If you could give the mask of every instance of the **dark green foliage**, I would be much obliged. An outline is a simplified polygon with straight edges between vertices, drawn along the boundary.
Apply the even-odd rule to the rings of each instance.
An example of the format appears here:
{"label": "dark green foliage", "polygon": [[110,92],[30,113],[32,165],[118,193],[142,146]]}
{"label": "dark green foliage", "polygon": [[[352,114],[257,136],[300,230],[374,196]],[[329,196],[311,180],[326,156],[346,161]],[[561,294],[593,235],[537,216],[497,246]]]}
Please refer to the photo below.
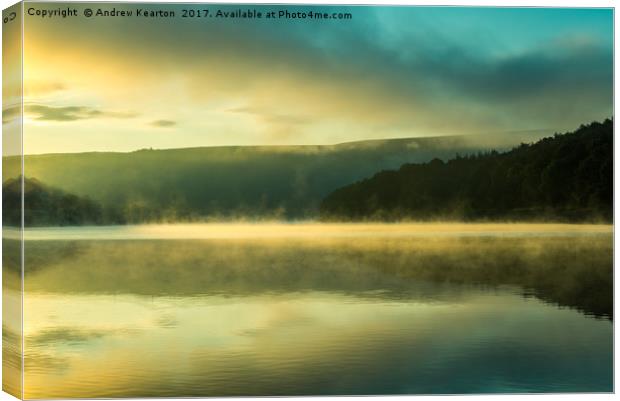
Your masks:
{"label": "dark green foliage", "polygon": [[[316,217],[321,200],[332,191],[342,186],[368,176],[379,170],[396,168],[406,162],[425,162],[435,158],[450,159],[457,152],[474,152],[483,148],[481,144],[494,140],[498,146],[508,148],[516,143],[513,137],[457,137],[417,138],[365,141],[329,146],[236,146],[159,150],[143,150],[127,153],[98,152],[67,154],[27,155],[24,160],[26,176],[61,190],[97,201],[105,208],[118,211],[115,220],[123,220],[129,223],[232,219],[303,219]],[[21,171],[21,157],[4,157],[3,162],[5,171]]]}
{"label": "dark green foliage", "polygon": [[[44,185],[35,179],[24,178],[24,225],[29,226],[59,226],[93,224],[105,224],[122,223],[113,215],[108,215],[99,204],[90,199],[67,193],[61,190]],[[21,207],[22,203],[21,196],[21,177],[13,179],[9,179],[3,183],[3,220],[5,226],[21,226]]]}
{"label": "dark green foliage", "polygon": [[421,164],[405,164],[397,171],[382,171],[372,177],[338,189],[325,198],[320,207],[321,216],[325,219],[363,220],[434,219],[442,218],[471,220],[486,219],[510,219],[577,221],[611,221],[613,214],[613,121],[607,120],[602,123],[595,122],[572,132],[543,139],[533,144],[524,144],[505,153],[491,152],[455,158],[447,162],[437,159]]}

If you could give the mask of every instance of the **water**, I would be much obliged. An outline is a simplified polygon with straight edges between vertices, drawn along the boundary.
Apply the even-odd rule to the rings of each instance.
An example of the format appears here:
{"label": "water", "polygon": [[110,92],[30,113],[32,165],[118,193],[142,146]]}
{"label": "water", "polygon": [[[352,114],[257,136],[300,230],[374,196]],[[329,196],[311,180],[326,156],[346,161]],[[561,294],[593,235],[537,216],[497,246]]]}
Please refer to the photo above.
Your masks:
{"label": "water", "polygon": [[[240,224],[155,227],[39,229],[27,232],[24,309],[25,361],[24,389],[26,398],[352,394],[411,394],[517,392],[612,392],[612,239],[610,226],[494,225],[398,225]],[[16,268],[4,272],[9,284],[17,279]],[[11,338],[11,326],[5,322],[5,351]],[[9,290],[7,298],[19,299],[18,292]]]}

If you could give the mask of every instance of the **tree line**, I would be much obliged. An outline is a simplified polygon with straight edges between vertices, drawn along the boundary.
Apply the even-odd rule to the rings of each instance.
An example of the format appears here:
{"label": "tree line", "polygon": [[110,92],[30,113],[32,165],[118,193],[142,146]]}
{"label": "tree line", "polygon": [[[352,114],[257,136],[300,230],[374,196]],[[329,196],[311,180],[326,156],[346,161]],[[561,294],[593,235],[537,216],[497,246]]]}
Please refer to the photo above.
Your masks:
{"label": "tree line", "polygon": [[556,134],[532,144],[523,144],[506,152],[491,151],[456,157],[446,162],[436,158],[428,163],[404,164],[397,170],[382,171],[371,177],[337,189],[326,197],[320,205],[320,217],[325,220],[429,220],[433,219],[488,220],[611,221],[613,217],[613,120],[607,119],[603,123],[595,122],[580,127],[572,133]]}
{"label": "tree line", "polygon": [[22,185],[22,177],[16,177],[3,182],[3,225],[12,226],[21,226],[22,188],[24,197],[24,226],[59,226],[82,225],[119,224],[125,223],[123,217],[117,210],[110,208],[105,208],[97,202],[87,197],[82,197],[48,186],[33,178],[23,178],[23,188]]}
{"label": "tree line", "polygon": [[[595,122],[582,126],[574,132],[546,138],[532,144],[523,144],[507,152],[489,151],[457,156],[446,162],[436,158],[426,163],[408,163],[395,170],[384,170],[371,177],[337,189],[317,201],[318,206],[304,214],[304,218],[319,218],[323,220],[355,221],[368,220],[387,221],[410,220],[537,220],[560,221],[611,221],[613,216],[613,121],[608,119],[601,123]],[[115,201],[102,202],[45,184],[34,178],[25,177],[24,182],[24,222],[26,226],[48,226],[126,224],[150,222],[199,221],[267,217],[273,219],[290,219],[286,212],[265,204],[265,199],[256,196],[244,206],[232,201],[207,209],[178,199],[169,192],[160,195],[160,204],[139,200],[124,199],[119,192]],[[21,225],[22,177],[17,177],[3,182],[3,220],[5,225],[17,226]],[[281,186],[262,189],[275,197],[281,192]],[[321,175],[327,180],[338,175],[337,170]],[[187,175],[180,175],[178,185],[186,187]],[[194,178],[192,191],[204,191]],[[237,192],[244,191],[240,181]],[[151,181],[152,185],[157,186],[158,181]]]}

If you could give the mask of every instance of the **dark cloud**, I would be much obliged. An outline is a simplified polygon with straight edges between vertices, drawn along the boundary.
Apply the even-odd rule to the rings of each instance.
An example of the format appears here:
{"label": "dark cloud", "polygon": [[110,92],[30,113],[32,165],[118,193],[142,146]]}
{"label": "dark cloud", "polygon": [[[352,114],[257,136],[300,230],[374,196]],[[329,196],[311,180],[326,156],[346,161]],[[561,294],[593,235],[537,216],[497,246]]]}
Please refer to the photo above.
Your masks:
{"label": "dark cloud", "polygon": [[483,101],[493,103],[499,100],[512,100],[528,97],[532,98],[551,95],[583,93],[583,90],[600,93],[603,100],[608,101],[611,94],[612,64],[613,57],[611,49],[605,49],[594,44],[587,47],[568,48],[556,53],[550,49],[536,49],[518,54],[499,58],[492,58],[467,54],[461,49],[460,56],[440,62],[433,58],[420,61],[411,65],[411,69],[437,82],[441,83],[453,91]]}
{"label": "dark cloud", "polygon": [[[440,35],[434,36],[432,47],[424,37],[410,39],[416,50],[407,50],[412,46],[386,47],[379,41],[364,36],[348,39],[340,48],[354,67],[349,73],[369,88],[380,88],[392,98],[378,97],[377,107],[409,104],[415,118],[409,121],[416,124],[425,119],[434,123],[443,123],[452,130],[466,129],[464,121],[472,116],[467,114],[467,108],[479,114],[479,127],[493,128],[495,122],[505,124],[500,129],[511,128],[551,127],[557,129],[569,129],[591,120],[609,117],[612,113],[613,85],[613,49],[596,40],[572,41],[560,42],[554,39],[520,51],[508,52],[498,55],[482,51],[468,42],[461,43]],[[330,62],[337,75],[346,73],[338,70],[338,64]]]}
{"label": "dark cloud", "polygon": [[569,129],[591,120],[608,117],[612,114],[613,92],[613,51],[594,45],[586,47],[570,48],[561,52],[538,49],[497,60],[477,59],[472,62],[443,67],[432,65],[433,78],[452,91],[457,99],[490,108],[488,112],[497,115],[501,113],[512,115],[512,123],[525,121],[534,122],[539,125],[561,129]]}
{"label": "dark cloud", "polygon": [[149,124],[156,127],[167,128],[172,127],[177,125],[177,123],[176,121],[168,120],[157,120],[152,122]]}
{"label": "dark cloud", "polygon": [[[177,24],[174,28],[152,21],[115,25],[113,30],[106,24],[94,27],[87,36],[79,37],[74,31],[82,25],[57,27],[41,36],[56,38],[57,43],[69,42],[81,49],[110,49],[114,56],[140,68],[140,75],[157,60],[157,78],[185,73],[196,98],[200,95],[209,100],[222,96],[246,100],[247,112],[259,116],[276,130],[295,129],[305,117],[317,121],[332,118],[360,121],[376,130],[398,127],[429,133],[456,133],[461,131],[547,127],[562,130],[576,127],[581,123],[610,116],[612,112],[613,49],[611,45],[613,21],[612,11],[600,11],[606,19],[588,20],[589,10],[479,10],[460,8],[437,10],[419,8],[343,7],[337,10],[353,12],[354,19],[340,23],[316,25],[290,21],[269,25],[243,20],[236,24],[218,20],[208,24]],[[262,82],[278,85],[271,93],[259,90],[261,99],[251,99],[251,90]],[[450,24],[442,23],[441,17],[455,12]],[[291,109],[304,111],[304,117],[291,113]],[[263,110],[266,105],[275,105],[279,110]],[[218,37],[217,41],[204,41],[209,37]]]}
{"label": "dark cloud", "polygon": [[84,106],[75,106],[55,107],[37,104],[25,105],[25,112],[36,116],[35,119],[38,120],[64,122],[96,118],[132,118],[137,116],[137,113],[125,112],[120,112],[104,111]]}
{"label": "dark cloud", "polygon": [[[371,120],[382,126],[419,127],[451,133],[466,131],[543,128],[571,129],[582,123],[612,115],[613,84],[613,50],[605,40],[585,34],[564,40],[551,36],[518,49],[493,51],[479,47],[472,37],[452,37],[430,27],[402,35],[402,40],[383,40],[381,22],[369,14],[363,21],[322,27],[321,31],[305,29],[301,26],[286,26],[286,33],[275,30],[251,30],[245,25],[243,33],[225,32],[219,45],[239,50],[254,76],[264,79],[275,75],[291,82],[293,92],[305,93],[319,87],[324,93],[323,104],[331,104],[330,111],[317,117],[339,116]],[[271,115],[283,120],[288,116],[280,112]],[[242,35],[252,36],[251,43],[240,39]],[[245,111],[258,114],[250,105]],[[255,49],[270,49],[259,55]],[[266,119],[270,115],[259,111]],[[239,85],[248,85],[241,79]],[[225,56],[228,51],[220,49]]]}

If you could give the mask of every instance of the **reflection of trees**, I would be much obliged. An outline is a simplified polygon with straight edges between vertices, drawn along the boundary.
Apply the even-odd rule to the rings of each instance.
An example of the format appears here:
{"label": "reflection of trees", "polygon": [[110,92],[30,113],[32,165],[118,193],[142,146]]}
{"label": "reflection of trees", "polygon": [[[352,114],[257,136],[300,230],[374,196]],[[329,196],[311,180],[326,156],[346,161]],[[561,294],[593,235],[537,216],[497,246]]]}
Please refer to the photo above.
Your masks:
{"label": "reflection of trees", "polygon": [[514,285],[546,301],[579,309],[586,313],[611,319],[613,302],[612,265],[612,239],[607,235],[594,237],[532,238],[372,239],[310,241],[256,240],[250,241],[220,240],[108,241],[51,242],[45,241],[26,243],[26,291],[93,293],[128,293],[150,295],[190,296],[203,294],[246,295],[269,292],[321,291],[387,299],[431,299],[444,296],[449,289],[451,298],[467,291],[462,285],[489,286]]}

